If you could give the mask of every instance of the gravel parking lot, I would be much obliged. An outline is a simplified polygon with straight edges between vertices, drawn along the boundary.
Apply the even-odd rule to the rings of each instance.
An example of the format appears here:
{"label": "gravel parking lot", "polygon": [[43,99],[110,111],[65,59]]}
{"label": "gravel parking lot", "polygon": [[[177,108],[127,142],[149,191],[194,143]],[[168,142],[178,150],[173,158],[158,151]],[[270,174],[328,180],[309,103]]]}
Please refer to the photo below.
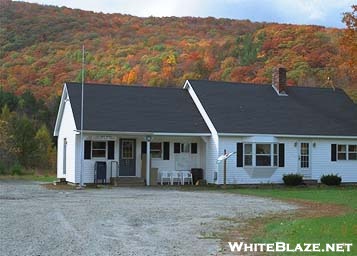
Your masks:
{"label": "gravel parking lot", "polygon": [[0,255],[180,255],[219,255],[220,243],[218,239],[210,238],[216,232],[222,231],[226,227],[231,225],[225,218],[239,218],[243,224],[247,219],[269,213],[296,209],[296,206],[267,199],[215,192],[186,192],[168,189],[152,188],[127,188],[72,190],[67,191],[47,190],[36,182],[22,181],[0,181]]}

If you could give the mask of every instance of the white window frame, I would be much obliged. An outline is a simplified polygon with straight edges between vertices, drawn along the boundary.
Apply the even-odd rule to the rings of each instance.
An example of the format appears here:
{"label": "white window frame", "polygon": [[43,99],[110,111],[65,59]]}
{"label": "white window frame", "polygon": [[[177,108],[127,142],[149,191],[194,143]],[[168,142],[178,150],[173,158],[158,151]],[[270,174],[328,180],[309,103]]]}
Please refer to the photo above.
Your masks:
{"label": "white window frame", "polygon": [[[92,140],[91,143],[91,159],[107,159],[107,153],[108,155],[107,148],[107,141],[101,140]],[[105,155],[106,156],[102,157],[93,156],[93,150],[103,150],[105,151]],[[94,148],[93,144],[97,142],[104,142],[105,144],[105,148],[95,149]]]}
{"label": "white window frame", "polygon": [[[355,161],[357,160],[357,156],[356,157],[355,159],[350,159],[350,154],[355,154],[357,155],[357,145],[355,144],[349,144],[347,147],[347,152],[348,152],[347,156],[348,160]],[[356,151],[354,151],[350,152],[350,146],[352,146],[356,147]]]}
{"label": "white window frame", "polygon": [[[250,167],[267,168],[272,167],[277,168],[279,164],[279,144],[277,143],[257,142],[252,143],[248,142],[249,143],[243,143],[243,166],[248,168]],[[270,145],[270,165],[263,166],[259,165],[259,167],[256,163],[256,157],[262,155],[268,156],[267,155],[269,154],[257,154],[256,151],[256,146],[259,144]],[[245,156],[247,156],[250,155],[252,156],[252,165],[246,165],[245,162]],[[246,145],[251,145],[252,147],[252,152],[251,154],[247,154],[245,153],[245,149]],[[277,159],[276,164],[274,163],[274,159],[275,155]],[[276,153],[274,150],[274,145],[276,145]]]}
{"label": "white window frame", "polygon": [[[151,142],[150,148],[150,152],[151,158],[156,159],[162,159],[163,157],[163,143],[161,142]],[[157,149],[152,150],[151,147],[154,144],[160,144],[161,146],[160,145],[160,150],[155,150]],[[160,157],[158,156],[153,156],[152,152],[153,153],[154,152],[160,152]]]}
{"label": "white window frame", "polygon": [[[181,143],[180,148],[180,153],[191,153],[191,143]],[[185,146],[187,150],[188,148],[188,151],[183,150],[185,149]]]}
{"label": "white window frame", "polygon": [[[357,154],[357,151],[354,151],[350,152],[350,146],[356,146],[357,148],[357,144],[337,144],[336,153],[336,160],[339,161],[356,161],[357,159],[350,159],[350,154]],[[339,154],[345,154],[345,158],[343,159],[339,159]],[[345,150],[343,151],[341,150],[340,152],[339,147],[341,146],[345,147]]]}

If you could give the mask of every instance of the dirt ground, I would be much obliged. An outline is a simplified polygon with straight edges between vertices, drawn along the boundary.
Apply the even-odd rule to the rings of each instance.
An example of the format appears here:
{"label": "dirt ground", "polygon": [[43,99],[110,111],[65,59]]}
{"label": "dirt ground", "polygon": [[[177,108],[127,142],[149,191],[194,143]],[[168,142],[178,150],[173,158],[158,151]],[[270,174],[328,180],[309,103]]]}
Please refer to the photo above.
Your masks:
{"label": "dirt ground", "polygon": [[[157,188],[123,188],[72,190],[48,190],[37,182],[25,181],[6,180],[0,182],[0,247],[1,255],[178,255],[220,255],[222,251],[221,244],[217,234],[235,225],[239,231],[239,225],[247,223],[249,219],[280,212],[285,212],[296,209],[295,205],[264,198],[204,191],[185,191]],[[232,218],[240,221],[231,223]]]}

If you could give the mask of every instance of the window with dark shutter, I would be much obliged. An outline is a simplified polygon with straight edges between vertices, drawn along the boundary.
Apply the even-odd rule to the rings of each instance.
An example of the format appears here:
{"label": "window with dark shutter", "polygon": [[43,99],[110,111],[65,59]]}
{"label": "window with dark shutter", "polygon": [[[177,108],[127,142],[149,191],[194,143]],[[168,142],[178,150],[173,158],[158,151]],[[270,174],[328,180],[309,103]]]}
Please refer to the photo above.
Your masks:
{"label": "window with dark shutter", "polygon": [[114,159],[115,152],[114,154],[115,146],[115,142],[113,141],[108,141],[107,146],[108,150],[107,148],[108,154],[108,159],[110,160]]}
{"label": "window with dark shutter", "polygon": [[237,143],[237,167],[243,167],[243,143]]}
{"label": "window with dark shutter", "polygon": [[168,142],[164,142],[163,145],[163,160],[169,160],[170,156],[170,143]]}
{"label": "window with dark shutter", "polygon": [[174,143],[174,153],[176,154],[181,152],[181,144],[179,143]]}
{"label": "window with dark shutter", "polygon": [[147,152],[147,142],[143,141],[142,143],[141,141],[141,154],[146,154]]}
{"label": "window with dark shutter", "polygon": [[197,154],[198,150],[197,147],[198,147],[197,143],[191,143],[191,153],[193,154]]}
{"label": "window with dark shutter", "polygon": [[86,140],[85,142],[84,140],[84,159],[91,159],[91,141]]}
{"label": "window with dark shutter", "polygon": [[284,167],[285,165],[285,144],[281,143],[279,145],[279,167]]}
{"label": "window with dark shutter", "polygon": [[331,144],[331,161],[336,161],[336,155],[337,145],[335,144]]}

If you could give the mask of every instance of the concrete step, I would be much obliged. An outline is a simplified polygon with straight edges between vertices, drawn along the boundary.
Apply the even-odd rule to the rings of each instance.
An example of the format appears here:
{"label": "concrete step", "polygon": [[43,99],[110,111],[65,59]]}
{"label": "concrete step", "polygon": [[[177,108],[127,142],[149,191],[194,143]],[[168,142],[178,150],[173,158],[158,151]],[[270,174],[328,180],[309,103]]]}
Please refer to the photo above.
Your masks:
{"label": "concrete step", "polygon": [[110,183],[115,186],[145,186],[145,180],[144,178],[136,177],[114,177],[110,178]]}
{"label": "concrete step", "polygon": [[318,180],[314,179],[303,179],[303,183],[306,185],[317,185],[318,184]]}

